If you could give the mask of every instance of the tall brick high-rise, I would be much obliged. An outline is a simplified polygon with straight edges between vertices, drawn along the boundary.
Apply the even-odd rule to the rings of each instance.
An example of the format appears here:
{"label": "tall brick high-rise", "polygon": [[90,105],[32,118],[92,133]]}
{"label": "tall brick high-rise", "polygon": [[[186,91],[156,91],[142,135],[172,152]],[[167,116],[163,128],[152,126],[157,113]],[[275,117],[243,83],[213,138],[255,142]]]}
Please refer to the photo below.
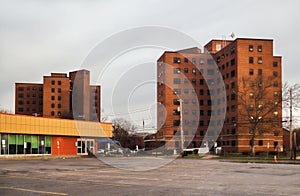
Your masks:
{"label": "tall brick high-rise", "polygon": [[[166,51],[157,61],[157,99],[162,107],[158,107],[157,122],[158,131],[156,137],[160,140],[164,140],[168,149],[180,149],[180,123],[182,123],[185,144],[184,148],[198,148],[211,142],[215,141],[217,133],[217,145],[222,147],[223,152],[249,152],[252,141],[256,151],[276,151],[283,146],[283,136],[281,122],[282,116],[280,99],[282,86],[281,69],[281,56],[273,56],[273,40],[267,39],[254,39],[238,38],[234,40],[211,40],[205,47],[205,51],[195,48],[172,52]],[[252,130],[252,124],[261,120],[260,126]],[[181,112],[178,108],[180,99],[183,99]],[[222,126],[221,132],[218,134],[218,126]],[[265,112],[264,108],[272,108],[272,110]],[[258,134],[252,138],[253,132]],[[180,112],[183,116],[180,122]]]}
{"label": "tall brick high-rise", "polygon": [[51,73],[51,76],[43,76],[43,84],[20,83],[16,83],[15,92],[15,113],[17,114],[32,115],[57,118],[72,118],[93,121],[100,121],[101,114],[100,107],[100,94],[101,88],[100,86],[90,85],[90,74],[88,70],[77,70],[69,73],[68,77],[66,73]]}

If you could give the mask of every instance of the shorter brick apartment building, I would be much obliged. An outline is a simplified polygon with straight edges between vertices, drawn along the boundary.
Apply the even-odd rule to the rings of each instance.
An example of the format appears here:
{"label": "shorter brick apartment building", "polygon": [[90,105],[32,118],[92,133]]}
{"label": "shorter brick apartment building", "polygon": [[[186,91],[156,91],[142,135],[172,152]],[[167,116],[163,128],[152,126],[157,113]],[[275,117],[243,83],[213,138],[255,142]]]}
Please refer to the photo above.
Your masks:
{"label": "shorter brick apartment building", "polygon": [[69,73],[69,77],[66,73],[53,73],[49,76],[43,76],[43,84],[33,83],[15,83],[15,113],[18,114],[40,116],[54,118],[62,118],[95,121],[100,121],[101,117],[101,112],[100,108],[101,102],[101,87],[96,85],[90,85],[90,72],[87,70],[77,70]]}

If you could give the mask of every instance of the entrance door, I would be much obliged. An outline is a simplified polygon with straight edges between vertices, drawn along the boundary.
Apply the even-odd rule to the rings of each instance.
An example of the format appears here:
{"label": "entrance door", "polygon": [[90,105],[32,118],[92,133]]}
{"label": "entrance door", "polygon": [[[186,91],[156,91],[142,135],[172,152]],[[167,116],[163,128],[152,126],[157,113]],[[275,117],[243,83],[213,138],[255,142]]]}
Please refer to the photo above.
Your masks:
{"label": "entrance door", "polygon": [[81,139],[77,139],[77,154],[80,155],[87,155],[89,153],[94,153],[94,140],[92,139],[85,139],[79,138]]}

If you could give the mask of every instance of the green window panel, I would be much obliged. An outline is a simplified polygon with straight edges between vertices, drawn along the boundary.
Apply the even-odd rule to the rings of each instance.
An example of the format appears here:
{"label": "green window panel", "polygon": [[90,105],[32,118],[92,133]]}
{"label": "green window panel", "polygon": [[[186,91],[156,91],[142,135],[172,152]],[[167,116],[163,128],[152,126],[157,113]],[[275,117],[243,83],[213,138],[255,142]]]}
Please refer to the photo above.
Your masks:
{"label": "green window panel", "polygon": [[22,135],[17,135],[18,140],[17,144],[18,142],[18,145],[24,145],[24,136]]}
{"label": "green window panel", "polygon": [[9,144],[16,144],[16,135],[9,135]]}
{"label": "green window panel", "polygon": [[26,142],[30,143],[31,141],[31,136],[29,135],[25,135],[25,142]]}
{"label": "green window panel", "polygon": [[31,138],[31,144],[32,148],[38,148],[38,136],[36,136],[32,135]]}
{"label": "green window panel", "polygon": [[46,144],[45,142],[45,147],[51,147],[51,142],[52,144],[51,140],[51,136],[45,136]]}

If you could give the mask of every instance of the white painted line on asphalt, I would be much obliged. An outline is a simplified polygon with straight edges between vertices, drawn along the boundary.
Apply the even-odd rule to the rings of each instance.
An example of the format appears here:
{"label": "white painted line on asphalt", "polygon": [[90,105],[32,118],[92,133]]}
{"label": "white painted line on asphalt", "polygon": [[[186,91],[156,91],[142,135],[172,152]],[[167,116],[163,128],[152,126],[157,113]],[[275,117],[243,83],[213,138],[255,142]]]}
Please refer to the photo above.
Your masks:
{"label": "white painted line on asphalt", "polygon": [[41,191],[37,190],[29,189],[14,187],[0,187],[0,189],[5,189],[14,190],[27,192],[38,193],[42,194],[55,195],[64,195],[62,196],[68,195],[67,193],[51,192],[45,191]]}

